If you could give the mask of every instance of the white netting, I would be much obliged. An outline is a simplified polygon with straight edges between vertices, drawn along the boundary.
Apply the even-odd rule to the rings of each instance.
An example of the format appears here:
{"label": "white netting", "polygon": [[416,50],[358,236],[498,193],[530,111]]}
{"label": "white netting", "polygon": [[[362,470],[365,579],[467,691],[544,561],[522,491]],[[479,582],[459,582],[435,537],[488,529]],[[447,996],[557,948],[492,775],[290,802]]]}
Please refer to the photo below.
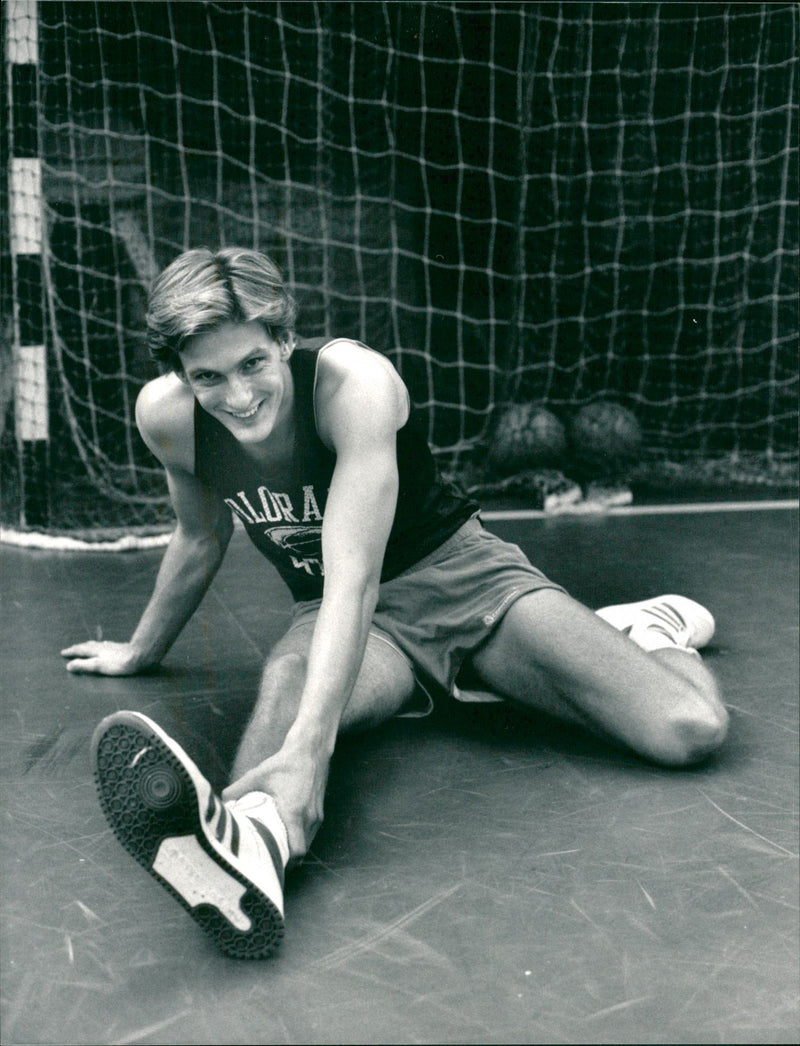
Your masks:
{"label": "white netting", "polygon": [[[444,463],[453,467],[478,457],[498,409],[514,400],[545,400],[564,417],[584,402],[608,393],[637,411],[653,461],[755,461],[763,473],[792,471],[797,462],[797,4],[350,3],[50,2],[39,4],[38,139],[43,164],[44,270],[50,405],[48,457],[50,520],[53,526],[159,523],[168,509],[159,470],[136,436],[131,408],[140,384],[154,373],[142,342],[145,290],[154,273],[187,246],[241,244],[265,249],[281,264],[300,301],[302,333],[354,335],[390,355],[430,416],[430,437]],[[6,411],[2,455],[5,522],[19,523],[27,457],[14,432],[13,411]],[[20,269],[6,283],[18,304],[33,293]],[[19,130],[9,89],[10,150]]]}

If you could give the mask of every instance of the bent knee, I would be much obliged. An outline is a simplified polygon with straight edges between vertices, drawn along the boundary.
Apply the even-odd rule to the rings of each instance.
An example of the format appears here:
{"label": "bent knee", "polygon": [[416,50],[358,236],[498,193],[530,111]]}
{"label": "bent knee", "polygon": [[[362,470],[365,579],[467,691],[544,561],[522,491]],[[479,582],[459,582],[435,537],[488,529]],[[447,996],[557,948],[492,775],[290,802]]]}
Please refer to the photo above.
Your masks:
{"label": "bent knee", "polygon": [[729,723],[729,715],[723,704],[716,695],[704,695],[694,692],[677,704],[673,712],[658,726],[653,741],[652,750],[647,753],[652,759],[665,766],[678,767],[694,765],[709,757],[721,747],[727,735]]}
{"label": "bent knee", "polygon": [[723,743],[728,731],[728,712],[723,708],[705,711],[704,713],[682,718],[672,725],[672,735],[658,761],[668,766],[689,766],[702,761],[718,750]]}

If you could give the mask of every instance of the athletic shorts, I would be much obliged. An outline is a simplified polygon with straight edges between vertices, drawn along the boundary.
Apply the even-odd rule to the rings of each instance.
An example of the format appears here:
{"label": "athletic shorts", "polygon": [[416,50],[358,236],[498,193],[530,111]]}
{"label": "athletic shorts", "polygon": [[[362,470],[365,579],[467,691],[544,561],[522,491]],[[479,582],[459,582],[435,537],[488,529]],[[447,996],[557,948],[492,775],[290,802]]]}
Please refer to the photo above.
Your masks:
{"label": "athletic shorts", "polygon": [[[465,660],[491,634],[513,603],[525,594],[542,589],[565,591],[532,565],[520,548],[488,532],[477,517],[473,517],[432,553],[395,578],[381,584],[370,634],[392,646],[406,658],[427,700],[424,707],[405,714],[426,715],[432,707],[430,694],[443,691],[461,700],[477,700],[481,698],[460,691],[456,684],[456,677]],[[291,628],[313,623],[322,600],[300,601],[295,606]]]}

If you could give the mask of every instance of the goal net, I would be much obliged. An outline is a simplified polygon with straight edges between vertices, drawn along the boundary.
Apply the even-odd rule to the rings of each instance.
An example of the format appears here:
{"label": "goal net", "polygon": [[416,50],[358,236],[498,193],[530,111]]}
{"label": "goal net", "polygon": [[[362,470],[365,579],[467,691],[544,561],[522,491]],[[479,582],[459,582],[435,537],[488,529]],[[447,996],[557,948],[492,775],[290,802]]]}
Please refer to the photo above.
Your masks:
{"label": "goal net", "polygon": [[[512,402],[542,401],[564,420],[584,403],[610,396],[634,411],[643,427],[647,467],[792,483],[797,468],[798,206],[798,7],[794,4],[391,3],[10,1],[4,5],[5,73],[4,195],[1,407],[3,524],[94,528],[164,524],[170,515],[161,471],[138,437],[132,417],[137,391],[154,373],[143,338],[147,289],[155,273],[187,247],[237,244],[263,249],[277,259],[299,300],[301,334],[353,336],[390,355],[428,416],[430,439],[445,469],[457,471],[479,462],[498,412]],[[41,233],[33,248],[11,225],[19,215]],[[40,309],[41,352],[32,352],[25,333]]]}

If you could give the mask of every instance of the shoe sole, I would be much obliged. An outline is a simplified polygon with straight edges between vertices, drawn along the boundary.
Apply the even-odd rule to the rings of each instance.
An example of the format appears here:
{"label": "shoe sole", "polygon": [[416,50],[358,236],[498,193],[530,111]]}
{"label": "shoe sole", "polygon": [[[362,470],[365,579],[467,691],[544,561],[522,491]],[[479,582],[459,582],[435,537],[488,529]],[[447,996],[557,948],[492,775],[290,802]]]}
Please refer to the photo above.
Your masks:
{"label": "shoe sole", "polygon": [[203,825],[203,803],[191,771],[154,728],[134,714],[120,712],[100,722],[91,741],[98,795],[104,814],[119,842],[187,911],[227,956],[244,959],[265,958],[274,952],[284,934],[283,916],[273,901],[233,865],[208,841]]}

